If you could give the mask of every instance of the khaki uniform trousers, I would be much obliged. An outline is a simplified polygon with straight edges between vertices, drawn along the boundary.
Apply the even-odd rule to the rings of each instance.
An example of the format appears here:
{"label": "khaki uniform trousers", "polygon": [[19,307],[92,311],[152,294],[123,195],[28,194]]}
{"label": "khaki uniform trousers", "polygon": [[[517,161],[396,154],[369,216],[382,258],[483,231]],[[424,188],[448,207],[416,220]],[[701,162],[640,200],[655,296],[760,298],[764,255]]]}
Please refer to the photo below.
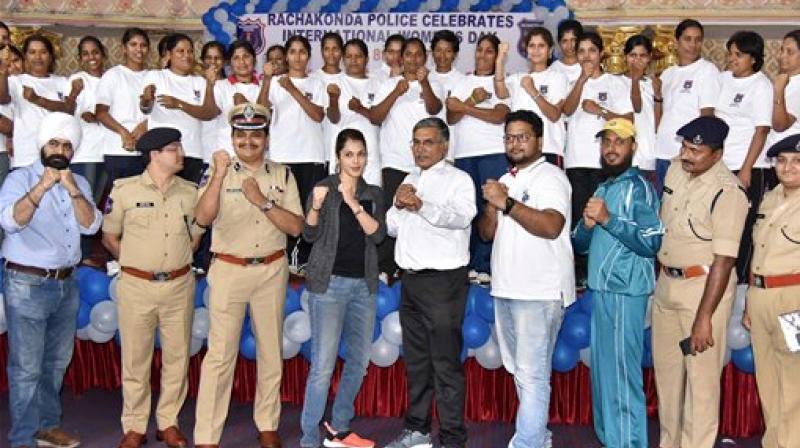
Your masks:
{"label": "khaki uniform trousers", "polygon": [[239,351],[241,330],[247,307],[249,304],[253,332],[257,342],[257,383],[254,407],[254,420],[259,431],[273,431],[278,429],[281,408],[280,397],[280,388],[282,373],[282,332],[284,303],[289,274],[286,256],[267,265],[238,266],[221,260],[213,260],[208,274],[210,325],[208,340],[208,350],[203,361],[197,403],[194,439],[196,444],[215,444],[219,442],[228,412],[236,360]]}
{"label": "khaki uniform trousers", "polygon": [[155,332],[158,327],[162,355],[161,383],[156,415],[158,429],[162,430],[172,426],[178,426],[177,418],[187,393],[187,373],[194,306],[195,278],[192,272],[171,281],[160,282],[145,280],[121,272],[117,285],[119,325],[122,365],[123,412],[121,420],[124,434],[129,431],[146,434],[151,406],[151,392],[150,383]]}
{"label": "khaki uniform trousers", "polygon": [[707,276],[684,279],[674,279],[662,274],[657,284],[652,312],[652,334],[653,352],[659,407],[660,433],[660,448],[713,448],[718,430],[720,391],[720,381],[726,346],[726,333],[736,287],[736,274],[732,273],[722,298],[712,318],[712,334],[714,345],[701,354],[684,356],[679,346],[679,342],[689,336],[706,282]]}
{"label": "khaki uniform trousers", "polygon": [[800,373],[800,353],[789,353],[783,333],[778,322],[778,315],[800,309],[800,286],[766,289],[750,287],[748,293],[747,309],[751,320],[751,338],[755,359],[757,384],[766,426],[766,430],[762,440],[762,446],[766,448],[800,448],[800,382],[797,377]]}

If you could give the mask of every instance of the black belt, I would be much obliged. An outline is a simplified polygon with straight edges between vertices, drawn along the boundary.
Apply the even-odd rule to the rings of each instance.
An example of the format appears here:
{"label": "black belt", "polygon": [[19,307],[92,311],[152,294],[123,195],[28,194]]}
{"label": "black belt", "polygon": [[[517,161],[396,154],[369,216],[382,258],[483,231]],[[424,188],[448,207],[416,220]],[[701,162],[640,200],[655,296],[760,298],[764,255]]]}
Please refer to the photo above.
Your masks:
{"label": "black belt", "polygon": [[20,272],[31,274],[46,278],[50,278],[59,280],[63,280],[71,275],[73,271],[74,267],[69,267],[53,269],[48,269],[24,265],[23,265],[8,261],[6,263],[6,268]]}
{"label": "black belt", "polygon": [[404,273],[415,275],[429,275],[434,274],[449,273],[466,268],[464,266],[452,269],[441,270],[437,269],[421,269],[417,270],[413,269],[404,269]]}

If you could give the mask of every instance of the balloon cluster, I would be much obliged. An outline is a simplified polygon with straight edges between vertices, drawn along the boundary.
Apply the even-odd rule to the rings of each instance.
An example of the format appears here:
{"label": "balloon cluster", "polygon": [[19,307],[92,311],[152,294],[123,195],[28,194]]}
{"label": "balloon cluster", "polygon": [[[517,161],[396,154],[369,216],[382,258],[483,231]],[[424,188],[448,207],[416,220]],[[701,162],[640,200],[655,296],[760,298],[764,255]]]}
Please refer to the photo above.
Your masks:
{"label": "balloon cluster", "polygon": [[76,325],[76,336],[83,340],[91,340],[98,343],[104,343],[114,338],[118,328],[118,320],[116,300],[116,276],[113,280],[105,272],[84,266],[78,268],[76,278],[80,299]]}
{"label": "balloon cluster", "polygon": [[726,365],[728,360],[732,360],[734,364],[738,369],[747,373],[755,373],[755,364],[749,332],[742,324],[742,319],[745,307],[746,297],[747,285],[738,285],[736,291],[732,310],[727,329],[727,340]]}
{"label": "balloon cluster", "polygon": [[461,354],[463,359],[473,356],[480,365],[486,369],[493,370],[502,366],[502,362],[495,324],[494,300],[490,293],[488,288],[476,285],[471,285],[468,293],[464,320],[462,328],[465,352]]}
{"label": "balloon cluster", "polygon": [[555,29],[560,21],[572,17],[572,13],[568,9],[564,0],[467,0],[224,0],[212,7],[201,16],[207,32],[204,40],[216,40],[226,45],[237,39],[237,24],[240,17],[246,14],[261,13],[303,12],[318,13],[415,12],[486,12],[490,11],[503,12],[535,12],[537,17],[543,18],[545,26],[555,35]]}

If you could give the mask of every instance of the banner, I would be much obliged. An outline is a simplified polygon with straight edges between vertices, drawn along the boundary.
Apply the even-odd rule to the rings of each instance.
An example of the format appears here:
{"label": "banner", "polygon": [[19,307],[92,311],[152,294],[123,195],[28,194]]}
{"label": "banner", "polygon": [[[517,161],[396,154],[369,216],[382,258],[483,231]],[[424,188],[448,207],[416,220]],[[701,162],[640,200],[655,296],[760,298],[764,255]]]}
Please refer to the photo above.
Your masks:
{"label": "banner", "polygon": [[523,37],[530,28],[544,25],[544,17],[538,17],[531,13],[421,13],[295,13],[251,14],[242,16],[238,23],[238,37],[252,42],[257,54],[257,68],[260,72],[266,57],[266,51],[271,45],[282,44],[290,37],[297,34],[304,36],[310,41],[313,50],[309,64],[309,72],[319,69],[322,65],[320,40],[325,33],[331,31],[339,33],[345,42],[353,38],[363,39],[370,50],[368,70],[373,73],[380,69],[385,39],[393,34],[420,38],[427,45],[429,70],[434,68],[430,43],[436,31],[448,29],[460,37],[460,51],[454,65],[463,73],[474,72],[474,54],[477,41],[483,34],[495,34],[501,41],[510,43],[511,50],[506,65],[506,71],[512,73],[529,70]]}

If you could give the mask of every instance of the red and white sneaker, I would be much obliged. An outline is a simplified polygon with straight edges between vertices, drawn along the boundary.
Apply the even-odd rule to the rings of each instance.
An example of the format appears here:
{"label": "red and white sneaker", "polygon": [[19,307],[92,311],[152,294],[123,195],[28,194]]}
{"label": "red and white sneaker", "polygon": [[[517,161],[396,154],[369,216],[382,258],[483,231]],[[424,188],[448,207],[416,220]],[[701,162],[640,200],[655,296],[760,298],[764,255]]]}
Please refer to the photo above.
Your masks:
{"label": "red and white sneaker", "polygon": [[324,425],[328,433],[323,442],[323,447],[334,448],[375,448],[375,442],[361,437],[353,431],[345,431],[339,432],[335,430],[325,421]]}

